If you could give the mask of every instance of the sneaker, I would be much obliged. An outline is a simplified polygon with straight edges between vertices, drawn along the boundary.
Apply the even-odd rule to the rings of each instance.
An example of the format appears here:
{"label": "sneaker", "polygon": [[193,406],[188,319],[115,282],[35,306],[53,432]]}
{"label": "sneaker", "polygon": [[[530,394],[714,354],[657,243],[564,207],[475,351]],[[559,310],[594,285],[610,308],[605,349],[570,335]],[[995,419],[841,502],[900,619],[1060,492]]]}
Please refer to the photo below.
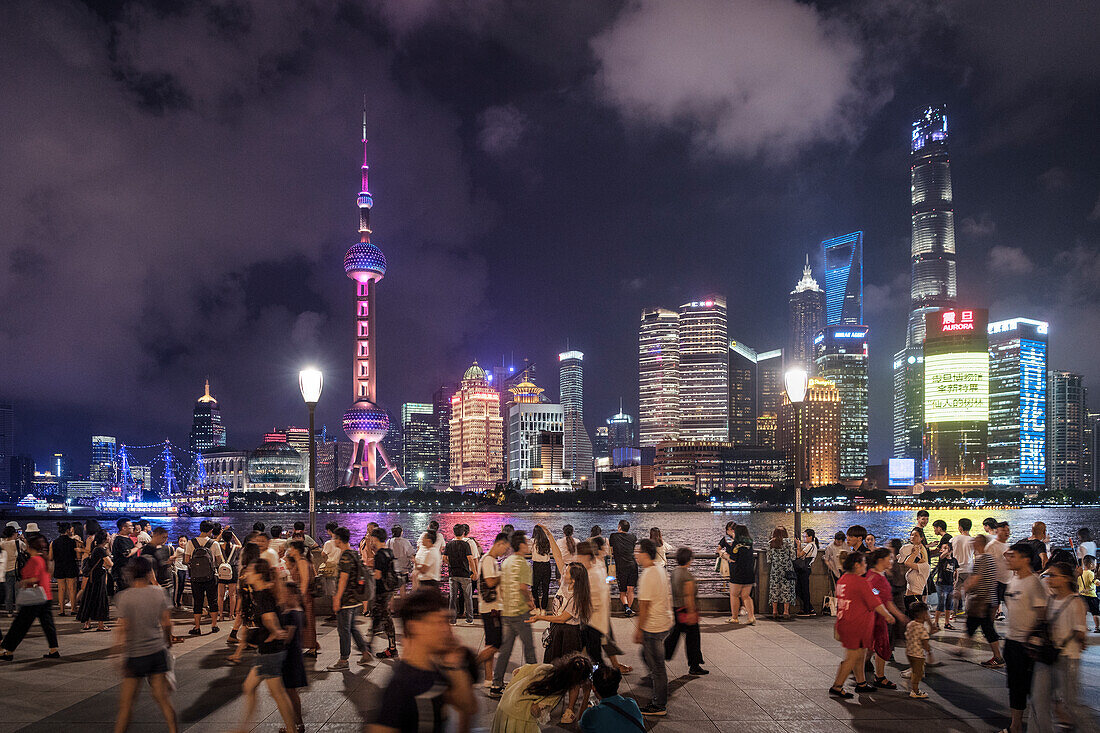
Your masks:
{"label": "sneaker", "polygon": [[336,662],[328,666],[327,669],[329,671],[345,671],[350,669],[350,665],[348,659],[341,659]]}
{"label": "sneaker", "polygon": [[1005,662],[1003,658],[1001,659],[994,658],[981,663],[980,662],[980,666],[991,669],[1000,669],[1005,666]]}
{"label": "sneaker", "polygon": [[503,687],[497,687],[493,686],[495,687],[490,687],[488,694],[489,697],[495,699],[499,699],[502,697],[504,689]]}
{"label": "sneaker", "polygon": [[398,651],[394,648],[388,648],[383,651],[376,654],[376,658],[381,659],[394,659],[398,658]]}
{"label": "sneaker", "polygon": [[911,678],[912,673],[912,669],[910,668],[903,670],[900,674],[901,678],[907,679]]}
{"label": "sneaker", "polygon": [[689,675],[699,676],[709,674],[709,670],[707,670],[700,666],[689,667]]}
{"label": "sneaker", "polygon": [[484,688],[488,690],[492,687],[492,681],[491,679],[487,679],[482,682]]}
{"label": "sneaker", "polygon": [[189,636],[198,636],[202,634],[201,629],[197,628],[193,628],[188,631]]}
{"label": "sneaker", "polygon": [[219,626],[215,625],[211,627],[211,633],[217,633],[220,631]]}
{"label": "sneaker", "polygon": [[921,691],[910,691],[909,697],[915,699],[924,699],[928,698],[928,693]]}
{"label": "sneaker", "polygon": [[474,624],[474,620],[472,618],[469,618],[465,620],[467,625],[472,625]]}
{"label": "sneaker", "polygon": [[660,707],[650,704],[640,709],[643,716],[663,717],[667,715],[667,711],[665,707]]}
{"label": "sneaker", "polygon": [[851,699],[855,696],[852,693],[848,692],[842,688],[832,687],[829,690],[829,695],[843,699]]}

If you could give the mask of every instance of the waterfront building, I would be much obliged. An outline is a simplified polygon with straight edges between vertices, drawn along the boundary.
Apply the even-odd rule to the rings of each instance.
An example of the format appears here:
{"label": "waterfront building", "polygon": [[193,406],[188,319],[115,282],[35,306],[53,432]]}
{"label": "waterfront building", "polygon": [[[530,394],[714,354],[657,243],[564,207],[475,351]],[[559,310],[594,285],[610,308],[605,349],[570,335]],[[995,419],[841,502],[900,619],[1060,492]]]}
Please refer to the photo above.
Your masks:
{"label": "waterfront building", "polygon": [[81,499],[98,499],[108,496],[110,489],[109,483],[100,481],[70,480],[65,483],[64,489],[66,500],[73,503]]}
{"label": "waterfront building", "polygon": [[116,470],[117,440],[114,436],[93,435],[91,439],[92,457],[89,473],[90,481],[110,484],[116,481]]}
{"label": "waterfront building", "polygon": [[564,406],[543,401],[543,390],[525,376],[523,380],[509,389],[511,397],[508,412],[508,477],[510,482],[518,482],[520,490],[527,492],[550,489],[571,489],[574,475],[568,465],[569,455],[565,447],[566,416]]}
{"label": "waterfront building", "polygon": [[815,337],[816,361],[815,374],[831,381],[836,385],[840,401],[839,476],[842,482],[861,482],[866,477],[868,462],[868,327],[863,325],[831,325],[826,327]]}
{"label": "waterfront building", "polygon": [[[356,456],[348,476],[348,486],[376,486],[380,479],[393,472],[398,487],[405,487],[401,476],[390,463],[382,442],[391,424],[386,411],[377,405],[377,389],[376,366],[377,361],[376,326],[376,287],[386,274],[387,262],[382,250],[371,241],[370,213],[373,206],[373,198],[369,190],[367,154],[366,113],[364,108],[362,143],[361,190],[357,198],[360,240],[349,248],[344,258],[345,274],[355,282],[356,295],[355,310],[355,349],[353,363],[353,405],[344,413],[342,424],[344,432],[356,446]],[[380,478],[377,469],[377,455],[382,458],[385,470]]]}
{"label": "waterfront building", "polygon": [[264,443],[248,455],[246,466],[247,484],[245,488],[249,491],[269,491],[279,493],[306,489],[305,478],[307,474],[301,454],[286,442],[272,441]]}
{"label": "waterfront building", "polygon": [[655,308],[642,311],[639,332],[639,443],[644,446],[653,446],[664,440],[674,440],[679,436],[681,419],[680,404],[680,380],[679,317],[676,312],[662,308]]}
{"label": "waterfront building", "polygon": [[756,428],[757,444],[763,447],[775,448],[777,445],[778,413],[766,412],[759,415],[756,419]]}
{"label": "waterfront building", "polygon": [[593,451],[592,444],[583,420],[583,352],[573,350],[559,353],[560,402],[564,420],[564,431],[563,444],[565,468],[576,481],[582,481],[591,475],[593,470]]}
{"label": "waterfront building", "polygon": [[1084,461],[1085,475],[1083,481],[1085,491],[1097,491],[1097,482],[1100,478],[1100,455],[1098,441],[1100,441],[1100,413],[1089,412],[1086,417],[1084,432]]}
{"label": "waterfront building", "polygon": [[28,493],[30,493],[37,497],[44,497],[50,495],[56,495],[65,496],[66,489],[58,476],[52,472],[43,472],[35,471],[31,480],[31,487],[30,491],[17,492],[20,497]]}
{"label": "waterfront building", "polygon": [[[826,324],[826,294],[814,279],[807,255],[802,278],[790,294],[789,301],[789,330],[788,353],[789,367],[800,367],[811,373],[814,367],[814,346],[813,341],[816,335]],[[731,362],[731,404],[733,388],[733,366]],[[731,440],[733,440],[733,417],[731,413]]]}
{"label": "waterfront building", "polygon": [[989,416],[989,363],[988,312],[984,309],[950,309],[931,312],[926,315],[924,358],[925,484],[931,488],[951,488],[963,490],[987,487],[989,483],[987,459]]}
{"label": "waterfront building", "polygon": [[860,325],[863,321],[863,232],[859,231],[822,241],[825,266],[825,275],[826,325]]}
{"label": "waterfront building", "polygon": [[729,442],[735,445],[757,445],[757,386],[758,356],[756,351],[741,341],[731,340],[729,346]]}
{"label": "waterfront building", "polygon": [[439,483],[439,431],[435,420],[434,405],[425,403],[404,403],[402,407],[403,459],[403,474],[408,482],[422,488],[428,485]]}
{"label": "waterfront building", "polygon": [[191,430],[189,436],[189,450],[194,453],[200,453],[207,450],[224,447],[226,443],[226,429],[222,421],[219,404],[215,398],[211,395],[209,378],[205,382],[204,395],[197,400],[193,410],[193,418]]}
{"label": "waterfront building", "polygon": [[621,399],[619,412],[607,420],[608,454],[618,448],[634,447],[633,417],[623,412]]}
{"label": "waterfront building", "polygon": [[451,398],[450,437],[450,482],[452,487],[477,491],[492,488],[504,478],[503,423],[500,414],[500,394],[489,384],[486,373],[475,361],[465,373],[458,390]]}
{"label": "waterfront building", "polygon": [[990,323],[987,329],[989,340],[989,389],[988,466],[990,481],[993,487],[1036,491],[1046,487],[1046,440],[1048,323],[1026,318],[1014,318]]}
{"label": "waterfront building", "polygon": [[220,449],[205,452],[201,455],[200,460],[205,475],[204,486],[221,486],[231,491],[241,492],[248,488],[248,463],[250,455],[249,451],[242,451],[227,449]]}
{"label": "waterfront building", "polygon": [[784,353],[782,349],[775,349],[770,351],[758,353],[756,382],[757,388],[756,406],[757,412],[757,444],[775,448],[775,428],[769,429],[774,423],[783,399]]}
{"label": "waterfront building", "polygon": [[1088,413],[1087,396],[1083,375],[1066,371],[1050,370],[1047,375],[1047,427],[1048,431],[1047,462],[1048,487],[1053,490],[1085,489],[1085,421]]}
{"label": "waterfront building", "polygon": [[783,402],[778,413],[777,447],[784,453],[786,464],[786,478],[800,485],[822,486],[838,483],[840,479],[839,447],[840,443],[840,395],[833,381],[819,377],[809,377],[805,384],[796,386],[803,394],[783,392]]}
{"label": "waterfront building", "polygon": [[594,459],[606,458],[610,458],[610,432],[608,426],[598,426],[593,439],[593,453]]}
{"label": "waterfront building", "polygon": [[695,441],[727,441],[729,434],[729,389],[728,385],[729,345],[725,298],[711,295],[704,300],[687,302],[679,310],[679,386],[680,420],[679,439]]}
{"label": "waterfront building", "polygon": [[438,447],[439,483],[445,486],[450,486],[450,434],[451,400],[458,390],[459,384],[449,383],[440,386],[433,394],[433,412],[438,429]]}
{"label": "waterfront building", "polygon": [[35,464],[32,457],[25,455],[15,455],[10,458],[7,467],[0,463],[0,473],[4,472],[5,467],[9,469],[9,476],[11,491],[21,497],[34,491]]}
{"label": "waterfront building", "polygon": [[7,493],[11,491],[10,473],[3,469],[8,466],[11,458],[14,454],[14,408],[12,403],[6,402],[0,402],[0,493]]}
{"label": "waterfront building", "polygon": [[691,489],[701,496],[709,496],[718,491],[729,491],[746,488],[770,488],[782,482],[785,474],[785,456],[783,451],[757,446],[739,446],[727,441],[669,441],[657,444],[654,464],[654,481],[661,486],[679,486]]}
{"label": "waterfront building", "polygon": [[922,478],[923,454],[923,414],[924,362],[923,345],[917,345],[903,349],[895,355],[892,367],[893,380],[892,429],[893,457],[913,460],[917,472],[916,479]]}
{"label": "waterfront building", "polygon": [[129,464],[129,469],[132,483],[135,489],[139,489],[145,491],[153,491],[152,472],[152,468],[149,466]]}

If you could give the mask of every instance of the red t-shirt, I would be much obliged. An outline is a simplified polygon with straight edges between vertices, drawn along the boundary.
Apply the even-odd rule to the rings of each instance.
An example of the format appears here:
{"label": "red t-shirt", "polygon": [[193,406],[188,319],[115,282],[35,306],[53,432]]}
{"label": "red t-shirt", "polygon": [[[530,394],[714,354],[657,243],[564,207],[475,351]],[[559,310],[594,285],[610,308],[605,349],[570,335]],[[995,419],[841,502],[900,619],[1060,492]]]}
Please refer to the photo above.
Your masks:
{"label": "red t-shirt", "polygon": [[45,560],[40,555],[36,555],[29,558],[22,571],[22,579],[25,580],[35,578],[40,586],[44,589],[47,600],[52,600],[50,578]]}
{"label": "red t-shirt", "polygon": [[892,588],[888,580],[883,574],[873,571],[868,571],[864,577],[870,585],[873,593],[877,596],[880,602],[884,604],[888,601],[892,601],[893,597],[892,592]]}
{"label": "red t-shirt", "polygon": [[846,649],[873,648],[873,639],[875,608],[883,603],[873,591],[870,583],[863,577],[846,572],[837,583],[837,613],[836,630],[842,644]]}

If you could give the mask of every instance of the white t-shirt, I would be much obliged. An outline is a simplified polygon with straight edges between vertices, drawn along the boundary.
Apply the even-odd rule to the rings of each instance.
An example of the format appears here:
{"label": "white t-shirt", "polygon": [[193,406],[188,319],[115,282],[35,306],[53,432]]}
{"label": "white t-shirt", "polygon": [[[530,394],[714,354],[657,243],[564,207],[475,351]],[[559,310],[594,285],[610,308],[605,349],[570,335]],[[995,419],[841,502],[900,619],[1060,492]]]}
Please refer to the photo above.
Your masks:
{"label": "white t-shirt", "polygon": [[273,569],[282,572],[282,562],[277,553],[270,545],[268,548],[261,553],[260,557],[268,562]]}
{"label": "white t-shirt", "polygon": [[899,558],[903,563],[908,560],[917,563],[917,570],[907,566],[905,575],[907,583],[906,595],[924,595],[927,582],[931,570],[926,547],[922,555],[921,550],[922,546],[907,544],[900,549]]}
{"label": "white t-shirt", "polygon": [[1012,579],[1013,575],[1004,556],[1008,548],[1007,544],[995,539],[987,544],[986,551],[994,560],[996,567],[996,579],[998,583],[1006,584]]}
{"label": "white t-shirt", "polygon": [[323,545],[321,551],[324,557],[324,563],[327,570],[335,570],[338,566],[339,560],[342,552],[337,545],[335,540],[329,539]]}
{"label": "white t-shirt", "polygon": [[1080,596],[1074,593],[1060,600],[1051,596],[1047,609],[1048,618],[1053,618],[1052,636],[1056,646],[1061,649],[1063,655],[1071,659],[1080,659],[1082,652],[1082,646],[1076,639],[1067,643],[1078,631],[1087,634],[1086,615],[1086,604]]}
{"label": "white t-shirt", "polygon": [[1097,548],[1096,543],[1091,541],[1081,542],[1077,549],[1077,554],[1079,559],[1083,559],[1085,556],[1090,555],[1096,558]]}
{"label": "white t-shirt", "polygon": [[[574,553],[569,551],[566,538],[564,537],[556,541],[561,551],[563,563],[567,564],[573,562],[575,557]],[[574,548],[576,545],[576,541],[574,538]]]}
{"label": "white t-shirt", "polygon": [[811,564],[815,561],[818,553],[818,546],[812,542],[807,542],[802,544],[802,551],[806,560]]}
{"label": "white t-shirt", "polygon": [[960,534],[953,537],[950,542],[952,549],[952,553],[959,564],[959,571],[966,573],[971,572],[973,560],[973,537]]}
{"label": "white t-shirt", "polygon": [[495,588],[497,592],[496,600],[490,603],[485,601],[483,597],[479,597],[479,612],[484,614],[494,611],[503,611],[503,604],[500,591],[499,579],[501,575],[496,559],[487,553],[481,559],[479,563],[479,577],[484,579],[493,578],[497,578],[498,582]]}
{"label": "white t-shirt", "polygon": [[1008,622],[1007,639],[1019,642],[1024,642],[1038,621],[1040,610],[1046,607],[1048,602],[1048,595],[1037,575],[1031,573],[1022,578],[1014,577],[1009,581],[1005,596],[1006,613]]}
{"label": "white t-shirt", "polygon": [[174,549],[173,554],[173,563],[175,571],[182,571],[188,569],[184,561],[184,557],[185,549],[177,545]]}
{"label": "white t-shirt", "polygon": [[269,549],[274,550],[277,556],[280,557],[285,553],[285,549],[288,543],[287,539],[279,538],[273,538],[269,540]]}
{"label": "white t-shirt", "polygon": [[668,576],[664,569],[655,565],[643,569],[638,585],[637,599],[648,603],[645,623],[642,627],[642,631],[650,633],[659,633],[667,631],[673,626],[673,616],[671,604],[671,590]]}
{"label": "white t-shirt", "polygon": [[146,531],[141,531],[135,539],[135,543],[139,546],[150,543],[151,539],[150,535]]}
{"label": "white t-shirt", "polygon": [[[212,564],[216,576],[218,566],[224,561],[220,544],[216,541],[209,537],[203,538],[197,537],[188,541],[185,551],[186,556],[190,557],[194,552],[196,547],[201,545],[210,551],[213,560]],[[195,544],[199,541],[199,545]]]}
{"label": "white t-shirt", "polygon": [[593,607],[589,625],[599,630],[604,636],[610,632],[610,589],[604,564],[601,560],[597,560],[593,567],[588,568],[591,602]]}
{"label": "white t-shirt", "polygon": [[473,563],[479,560],[481,554],[476,541],[472,538],[467,536],[463,538],[470,548]]}
{"label": "white t-shirt", "polygon": [[667,557],[667,543],[662,540],[662,544],[656,547],[656,553],[655,564],[661,567],[666,567]]}
{"label": "white t-shirt", "polygon": [[434,545],[430,547],[425,547],[421,546],[416,553],[415,560],[416,565],[426,565],[427,569],[418,575],[419,580],[432,580],[437,581],[441,580],[442,555],[438,545]]}

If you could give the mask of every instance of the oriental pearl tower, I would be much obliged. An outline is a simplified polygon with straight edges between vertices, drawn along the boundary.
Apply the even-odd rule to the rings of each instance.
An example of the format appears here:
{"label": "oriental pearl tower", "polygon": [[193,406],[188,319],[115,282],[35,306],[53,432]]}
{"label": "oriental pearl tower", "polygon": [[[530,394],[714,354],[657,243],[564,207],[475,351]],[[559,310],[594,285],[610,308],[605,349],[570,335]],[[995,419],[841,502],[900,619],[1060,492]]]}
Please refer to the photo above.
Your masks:
{"label": "oriental pearl tower", "polygon": [[[376,404],[376,381],[375,296],[376,284],[385,276],[387,261],[381,249],[371,242],[370,212],[374,202],[368,184],[366,113],[363,109],[363,155],[361,187],[357,202],[360,213],[360,240],[349,248],[344,259],[345,273],[355,282],[356,292],[355,319],[355,346],[353,379],[354,403],[343,415],[343,430],[356,447],[347,482],[349,486],[375,486],[391,472],[402,489],[405,485],[399,473],[390,464],[381,443],[389,428],[389,415]],[[385,471],[379,477],[376,458],[381,455]]]}

